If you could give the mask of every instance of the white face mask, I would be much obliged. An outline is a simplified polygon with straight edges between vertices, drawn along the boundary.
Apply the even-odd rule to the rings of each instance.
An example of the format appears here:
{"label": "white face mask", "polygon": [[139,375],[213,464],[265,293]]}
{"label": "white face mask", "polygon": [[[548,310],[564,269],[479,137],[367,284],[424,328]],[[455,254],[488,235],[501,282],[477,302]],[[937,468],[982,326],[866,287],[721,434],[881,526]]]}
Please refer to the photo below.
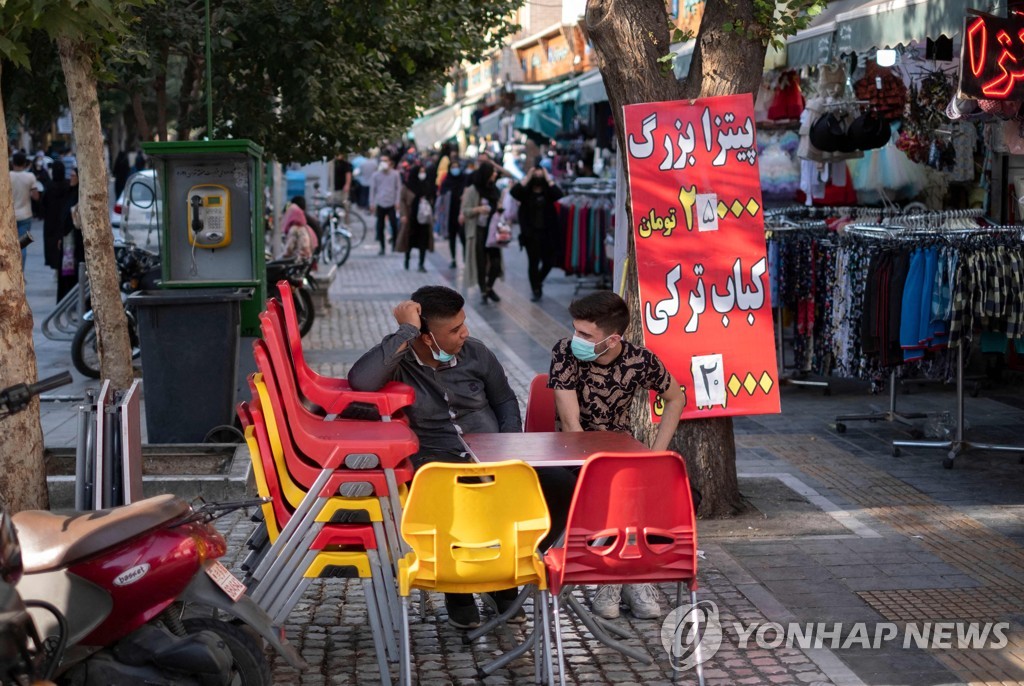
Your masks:
{"label": "white face mask", "polygon": [[426,173],[421,171],[418,175],[418,180],[422,181],[426,180],[427,176],[427,174]]}
{"label": "white face mask", "polygon": [[390,165],[386,162],[381,161],[378,166],[378,170],[383,171],[385,171],[389,169]]}

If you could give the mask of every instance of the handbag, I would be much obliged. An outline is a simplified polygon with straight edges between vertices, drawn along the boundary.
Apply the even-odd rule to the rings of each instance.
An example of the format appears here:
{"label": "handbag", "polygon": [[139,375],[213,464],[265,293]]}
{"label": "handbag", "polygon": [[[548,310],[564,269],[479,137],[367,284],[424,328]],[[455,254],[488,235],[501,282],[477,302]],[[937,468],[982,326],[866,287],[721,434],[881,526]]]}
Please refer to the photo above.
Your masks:
{"label": "handbag", "polygon": [[495,212],[491,218],[489,225],[485,247],[490,248],[503,248],[508,246],[512,240],[512,231],[511,227],[501,212]]}
{"label": "handbag", "polygon": [[61,272],[61,276],[70,276],[75,274],[76,265],[75,264],[75,243],[74,230],[67,232],[63,239],[62,251]]}
{"label": "handbag", "polygon": [[433,209],[429,201],[425,197],[421,197],[418,204],[416,219],[419,224],[431,224],[433,215]]}

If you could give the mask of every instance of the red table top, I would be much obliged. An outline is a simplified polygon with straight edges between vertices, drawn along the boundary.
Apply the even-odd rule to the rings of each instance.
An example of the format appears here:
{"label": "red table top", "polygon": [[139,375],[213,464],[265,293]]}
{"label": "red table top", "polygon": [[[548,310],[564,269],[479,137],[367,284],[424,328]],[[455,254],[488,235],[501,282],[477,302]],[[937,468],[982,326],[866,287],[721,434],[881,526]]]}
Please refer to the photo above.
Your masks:
{"label": "red table top", "polygon": [[590,455],[599,452],[632,453],[650,453],[649,448],[628,434],[613,432],[593,431],[589,432],[538,432],[518,433],[466,434],[464,439],[472,455],[480,462],[494,462],[506,460],[521,460],[536,466],[581,466]]}

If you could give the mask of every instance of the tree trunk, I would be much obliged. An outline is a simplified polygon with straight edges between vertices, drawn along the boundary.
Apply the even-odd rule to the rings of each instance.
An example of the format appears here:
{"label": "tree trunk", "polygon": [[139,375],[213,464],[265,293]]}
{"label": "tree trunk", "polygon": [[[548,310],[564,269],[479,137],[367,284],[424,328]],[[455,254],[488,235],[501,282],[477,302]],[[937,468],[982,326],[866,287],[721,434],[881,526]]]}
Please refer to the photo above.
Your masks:
{"label": "tree trunk", "polygon": [[165,45],[160,48],[159,61],[157,65],[157,71],[154,80],[154,85],[156,98],[157,116],[157,132],[158,140],[165,142],[168,140],[167,105],[167,78],[168,58],[169,54],[168,47]]}
{"label": "tree trunk", "polygon": [[151,130],[145,113],[141,95],[138,91],[131,93],[131,101],[138,135],[140,140],[144,142],[151,141],[152,137]]}
{"label": "tree trunk", "polygon": [[[33,317],[27,303],[15,219],[7,155],[0,155],[0,389],[18,383],[37,381],[37,366],[33,341]],[[47,509],[48,503],[39,402],[35,398],[27,410],[0,421],[4,438],[0,443],[0,499],[12,513],[28,509]],[[0,150],[8,150],[7,130],[2,99],[0,95]]]}
{"label": "tree trunk", "polygon": [[[615,119],[621,162],[628,183],[628,172],[624,156],[626,148],[622,107],[629,104],[713,96],[757,91],[762,75],[766,47],[758,42],[724,30],[723,25],[738,18],[750,24],[753,14],[753,0],[707,0],[687,80],[683,85],[669,72],[665,72],[659,59],[668,54],[670,43],[666,6],[664,0],[589,0],[585,19]],[[704,496],[698,514],[704,518],[731,515],[742,506],[736,475],[733,423],[730,418],[682,421],[670,446],[686,458],[690,478]],[[628,233],[627,300],[632,315],[627,337],[636,342],[642,340],[641,315],[633,231]],[[650,443],[654,431],[646,395],[636,398],[631,409],[631,419],[640,436]],[[626,190],[627,225],[634,226],[628,184]]]}
{"label": "tree trunk", "polygon": [[97,86],[90,49],[65,35],[57,39],[62,68],[64,72],[78,153],[79,177],[79,205],[87,268],[90,280],[92,308],[95,318],[102,377],[110,380],[115,390],[127,389],[133,380],[132,358],[126,318],[120,295],[119,280],[113,247],[113,234],[108,211],[108,175],[104,159]]}

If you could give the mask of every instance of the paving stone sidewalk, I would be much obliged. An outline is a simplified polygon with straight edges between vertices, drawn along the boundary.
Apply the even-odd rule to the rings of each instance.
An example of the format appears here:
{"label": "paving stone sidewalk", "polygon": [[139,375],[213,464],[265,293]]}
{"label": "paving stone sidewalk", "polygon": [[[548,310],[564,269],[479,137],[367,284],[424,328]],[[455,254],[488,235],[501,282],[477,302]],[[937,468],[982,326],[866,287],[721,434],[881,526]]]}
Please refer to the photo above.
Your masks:
{"label": "paving stone sidewalk", "polygon": [[[884,422],[849,423],[845,434],[834,432],[834,416],[885,405],[885,397],[868,395],[866,384],[834,381],[830,398],[813,389],[783,388],[783,414],[735,421],[740,487],[753,509],[733,519],[700,522],[700,598],[716,603],[725,629],[722,646],[705,664],[709,684],[828,684],[915,685],[1024,683],[1024,469],[1013,456],[971,452],[958,460],[954,471],[941,468],[941,452],[907,448],[900,459],[892,458],[890,441],[907,437],[898,426]],[[496,287],[503,301],[486,305],[461,283],[462,269],[449,270],[447,250],[429,256],[427,275],[403,270],[401,256],[378,257],[373,246],[357,249],[330,291],[331,306],[304,341],[309,361],[325,373],[341,377],[360,354],[395,328],[390,309],[420,285],[439,282],[466,291],[470,332],[493,347],[523,405],[532,376],[547,369],[551,344],[570,330],[566,307],[583,283],[552,273],[540,303],[530,303],[523,254],[506,250],[506,279]],[[275,684],[372,684],[378,679],[360,586],[339,581],[313,583],[286,628],[312,669],[297,675],[274,657]],[[902,633],[909,625],[944,621],[1008,622],[1008,644],[1000,650],[904,647],[899,640],[873,650],[853,645],[762,649],[738,635],[733,624],[844,622],[843,640],[855,622],[865,622],[870,632],[882,622],[895,622]],[[596,643],[584,627],[563,625],[571,683],[667,684],[672,676],[660,638],[661,622],[632,620],[625,611],[619,622],[636,634],[633,641],[656,661],[650,666],[633,662]],[[419,683],[476,683],[476,667],[524,632],[520,627],[465,647],[460,633],[446,625],[441,597],[430,597],[427,622],[413,621],[414,652]],[[1019,384],[987,387],[967,404],[968,439],[1024,443],[1024,401]],[[902,410],[940,414],[952,410],[956,398],[947,388],[898,396]],[[69,408],[50,404],[44,417],[48,440],[68,440]],[[236,564],[252,524],[240,516],[222,521]],[[526,656],[485,683],[531,683],[534,663]],[[42,312],[47,290],[37,277],[29,286]],[[44,343],[40,359],[59,363],[60,346]],[[696,683],[692,671],[681,682]]]}

